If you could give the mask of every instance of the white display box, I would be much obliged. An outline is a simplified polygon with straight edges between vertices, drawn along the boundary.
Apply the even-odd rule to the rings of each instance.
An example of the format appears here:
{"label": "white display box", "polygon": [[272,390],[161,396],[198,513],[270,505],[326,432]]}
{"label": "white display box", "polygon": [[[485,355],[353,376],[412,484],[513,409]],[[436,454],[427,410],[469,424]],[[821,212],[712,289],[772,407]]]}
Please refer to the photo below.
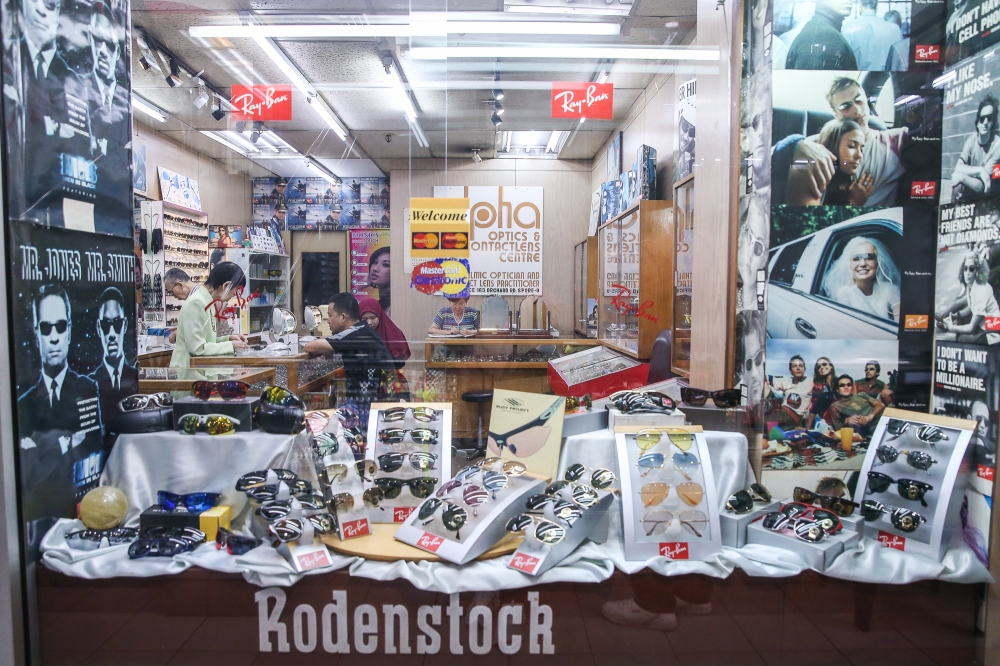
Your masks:
{"label": "white display box", "polygon": [[[961,529],[960,512],[970,477],[973,472],[972,453],[969,444],[977,422],[895,409],[886,409],[881,416],[862,466],[855,501],[862,502],[867,499],[879,501],[888,507],[910,509],[928,520],[913,532],[908,533],[895,529],[888,515],[864,525],[865,535],[888,547],[919,554],[940,561],[943,557],[955,532]],[[900,497],[895,482],[883,493],[868,493],[868,472],[882,472],[893,479],[907,478],[929,484],[934,488],[925,494],[926,507],[918,500]],[[875,451],[882,445],[893,446],[896,450],[921,451],[930,454],[936,462],[925,472],[909,466],[903,453],[894,463],[880,464]],[[947,438],[932,446],[920,440],[916,434],[922,426],[937,426]],[[910,424],[901,436],[893,436],[887,429],[890,420],[900,420]]]}
{"label": "white display box", "polygon": [[840,517],[840,521],[844,525],[844,529],[856,532],[863,535],[865,530],[865,521],[859,512],[857,508],[852,516]]}
{"label": "white display box", "polygon": [[[680,500],[675,485],[689,481],[672,463],[673,454],[681,452],[665,434],[660,442],[646,453],[663,453],[665,457],[664,467],[643,476],[638,466],[638,458],[642,453],[635,442],[635,434],[644,427],[620,427],[615,432],[619,474],[621,486],[621,503],[625,559],[631,561],[643,561],[660,555],[672,559],[700,560],[721,551],[720,504],[710,457],[701,426],[672,426],[693,433],[693,444],[689,451],[698,458],[699,464],[689,480],[702,486],[702,500],[693,507]],[[663,504],[645,507],[640,495],[642,486],[655,480],[671,484],[671,490]],[[664,533],[647,535],[642,523],[644,514],[653,510],[667,510],[674,516]],[[708,524],[696,535],[681,525],[680,514],[686,511],[698,511],[703,514]]]}
{"label": "white display box", "polygon": [[610,432],[615,433],[615,427],[627,427],[632,426],[646,428],[662,428],[685,425],[686,419],[685,413],[676,408],[671,414],[644,412],[632,414],[625,414],[612,406],[608,410],[608,428]]}
{"label": "white display box", "polygon": [[721,542],[724,547],[741,548],[746,544],[748,526],[753,522],[761,518],[767,513],[778,510],[782,504],[777,501],[773,501],[769,503],[755,503],[755,509],[747,514],[738,514],[724,510],[720,512],[720,520]]}
{"label": "white display box", "polygon": [[[581,517],[571,526],[566,527],[566,538],[554,546],[547,546],[526,538],[508,561],[508,567],[526,574],[536,576],[555,566],[588,539],[597,543],[604,543],[607,539],[609,528],[609,509],[614,499],[614,494],[606,491],[598,491],[601,496],[599,501],[586,509]],[[566,526],[565,522],[554,518],[557,523]]]}
{"label": "white display box", "polygon": [[809,543],[798,538],[793,534],[765,529],[759,520],[750,524],[747,529],[747,544],[756,544],[784,549],[795,553],[802,557],[811,569],[823,573],[842,552],[856,548],[861,538],[860,533],[845,528],[835,535],[827,535],[817,543]]}
{"label": "white display box", "polygon": [[395,533],[394,538],[431,553],[456,564],[465,564],[489,550],[508,534],[505,524],[514,516],[525,512],[525,502],[531,495],[544,492],[548,482],[546,478],[526,474],[522,476],[509,478],[507,487],[497,492],[496,499],[479,506],[477,516],[471,507],[466,507],[461,498],[461,489],[451,498],[452,502],[466,509],[469,517],[467,523],[457,533],[446,530],[440,518],[440,511],[428,521],[421,521],[417,512],[413,512]]}
{"label": "white display box", "polygon": [[[371,403],[367,436],[366,459],[373,461],[378,467],[378,456],[388,453],[428,452],[437,455],[435,467],[425,472],[414,469],[406,456],[401,468],[393,472],[384,472],[379,469],[376,473],[376,478],[387,477],[406,480],[427,477],[437,479],[435,489],[452,476],[451,468],[452,456],[451,440],[452,436],[452,403],[415,403],[400,402],[396,403]],[[404,487],[398,497],[384,500],[381,505],[385,509],[370,512],[371,521],[375,523],[403,523],[423,500],[412,495],[408,487]],[[427,428],[438,432],[438,441],[436,445],[425,446],[414,443],[408,434],[402,443],[395,445],[382,443],[379,439],[378,432],[388,428],[399,428],[409,430],[420,428]],[[415,419],[412,412],[408,411],[403,421],[385,422],[382,418],[382,412],[388,408],[405,408],[426,407],[441,411],[441,418],[432,422],[422,422]],[[365,479],[365,488],[374,487],[372,479]]]}

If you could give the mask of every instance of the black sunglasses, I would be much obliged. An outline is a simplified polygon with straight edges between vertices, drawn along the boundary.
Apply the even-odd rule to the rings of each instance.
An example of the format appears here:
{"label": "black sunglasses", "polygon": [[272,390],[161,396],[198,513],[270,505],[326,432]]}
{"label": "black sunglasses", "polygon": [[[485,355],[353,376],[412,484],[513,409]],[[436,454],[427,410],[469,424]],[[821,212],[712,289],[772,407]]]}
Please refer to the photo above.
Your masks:
{"label": "black sunglasses", "polygon": [[711,391],[688,387],[681,387],[681,398],[683,403],[694,406],[703,406],[710,397],[718,408],[732,408],[740,405],[742,397],[740,389],[736,388]]}
{"label": "black sunglasses", "polygon": [[58,335],[64,334],[68,328],[69,324],[67,320],[59,320],[55,322],[42,321],[38,322],[38,328],[43,336],[49,336],[54,327]]}
{"label": "black sunglasses", "polygon": [[935,489],[931,485],[915,480],[902,478],[897,480],[879,472],[869,472],[867,485],[870,493],[881,493],[887,491],[892,483],[896,483],[898,493],[902,498],[921,502],[922,506],[927,507],[928,505],[925,499],[926,492]]}
{"label": "black sunglasses", "polygon": [[895,462],[901,454],[905,456],[906,463],[913,468],[929,472],[929,468],[934,464],[938,462],[925,452],[904,450],[900,451],[891,445],[883,444],[877,448],[876,455],[880,464],[890,464]]}
{"label": "black sunglasses", "polygon": [[121,333],[126,323],[125,317],[117,317],[112,319],[106,318],[99,319],[101,328],[105,335],[109,334],[112,328],[118,333]]}

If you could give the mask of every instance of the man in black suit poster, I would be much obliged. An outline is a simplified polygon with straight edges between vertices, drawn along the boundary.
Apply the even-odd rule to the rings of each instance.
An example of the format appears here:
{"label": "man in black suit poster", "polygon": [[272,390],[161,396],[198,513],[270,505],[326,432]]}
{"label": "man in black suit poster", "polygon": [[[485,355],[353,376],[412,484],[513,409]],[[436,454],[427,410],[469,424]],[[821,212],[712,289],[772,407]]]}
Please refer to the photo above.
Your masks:
{"label": "man in black suit poster", "polygon": [[75,516],[76,506],[84,491],[94,484],[103,465],[100,406],[97,383],[73,371],[68,363],[72,330],[72,311],[68,294],[61,286],[49,284],[40,287],[33,297],[31,307],[33,328],[41,366],[36,383],[18,398],[19,450],[25,501],[25,518],[29,523],[38,519]]}
{"label": "man in black suit poster", "polygon": [[128,329],[128,320],[125,313],[123,296],[120,290],[115,287],[107,287],[99,298],[97,314],[97,333],[103,348],[103,361],[88,377],[98,385],[102,420],[106,423],[118,413],[120,400],[138,392],[138,369],[129,364],[125,356],[124,339]]}

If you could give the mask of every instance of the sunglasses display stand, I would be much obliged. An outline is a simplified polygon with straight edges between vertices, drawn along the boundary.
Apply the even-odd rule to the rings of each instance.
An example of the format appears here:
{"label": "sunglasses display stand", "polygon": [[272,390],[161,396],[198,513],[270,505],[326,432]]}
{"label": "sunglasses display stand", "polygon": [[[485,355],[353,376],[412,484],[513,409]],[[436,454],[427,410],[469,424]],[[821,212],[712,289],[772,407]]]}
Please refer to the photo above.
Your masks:
{"label": "sunglasses display stand", "polygon": [[[643,451],[636,442],[636,433],[646,428],[634,426],[626,427],[619,426],[615,431],[619,481],[621,485],[621,500],[625,558],[629,561],[644,561],[657,556],[679,559],[699,560],[721,551],[720,503],[707,444],[701,426],[671,426],[671,430],[685,431],[690,437],[675,436],[688,448],[685,452],[664,432],[659,443]],[[669,484],[670,488],[666,498],[655,505],[646,506],[641,494],[644,486],[657,482]],[[641,454],[663,454],[663,464],[657,468],[641,469],[638,462]],[[697,465],[683,466],[684,474],[674,463],[673,455],[687,453],[697,458]],[[682,484],[693,484],[687,496],[693,500],[700,491],[699,501],[693,506],[682,500],[678,488]],[[658,524],[650,520],[667,517],[663,512],[669,514],[671,521]]]}
{"label": "sunglasses display stand", "polygon": [[776,501],[768,503],[754,503],[754,510],[745,514],[738,514],[734,512],[724,511],[720,513],[720,520],[721,542],[724,547],[740,548],[747,544],[747,533],[749,525],[767,513],[780,509],[780,503]]}
{"label": "sunglasses display stand", "polygon": [[240,422],[236,428],[236,432],[250,432],[254,431],[253,415],[256,411],[260,403],[260,396],[248,396],[240,399],[226,400],[215,398],[208,400],[202,400],[196,397],[189,396],[175,400],[173,405],[174,425],[175,430],[180,418],[187,414],[205,415],[220,414],[236,419]]}
{"label": "sunglasses display stand", "polygon": [[613,407],[608,407],[608,430],[614,434],[616,426],[628,427],[633,426],[652,428],[662,428],[686,425],[686,414],[678,408],[669,414],[652,412],[642,412],[627,414]]}
{"label": "sunglasses display stand", "polygon": [[[609,529],[609,509],[614,500],[614,493],[607,491],[597,491],[600,497],[598,501],[583,511],[583,515],[570,526],[552,515],[546,515],[547,518],[566,527],[566,537],[558,544],[551,546],[543,544],[531,538],[527,537],[513,554],[507,566],[526,574],[536,576],[557,565],[585,541],[589,539],[595,543],[602,544],[607,540]],[[532,532],[530,526],[526,532]]]}
{"label": "sunglasses display stand", "polygon": [[[452,408],[451,403],[400,403],[372,403],[369,415],[366,459],[375,463],[377,470],[374,478],[387,478],[405,481],[422,478],[432,478],[436,480],[435,489],[452,476],[451,463],[451,450]],[[377,523],[403,523],[424,499],[413,496],[409,487],[404,486],[397,497],[384,499],[379,506],[385,509],[371,512],[371,521]],[[436,443],[428,445],[414,443],[410,432],[406,433],[400,443],[384,443],[380,438],[380,431],[427,429],[436,432]],[[431,469],[422,472],[414,467],[409,453],[429,453],[436,457]],[[394,454],[404,454],[399,468],[391,471],[384,470],[389,461],[381,457]],[[437,419],[427,421],[416,418],[414,410],[431,409],[437,411]],[[386,414],[398,413],[397,410],[405,410],[405,416],[399,420],[386,420]],[[372,479],[365,478],[365,488],[376,487]],[[393,466],[397,461],[391,461]]]}
{"label": "sunglasses display stand", "polygon": [[506,531],[506,523],[514,516],[523,513],[526,500],[532,495],[544,492],[548,479],[528,474],[515,477],[509,477],[508,485],[496,493],[496,500],[492,499],[478,507],[478,516],[474,516],[473,509],[463,503],[461,489],[457,489],[448,501],[467,510],[468,521],[458,532],[462,539],[456,539],[456,533],[447,530],[441,522],[441,509],[428,521],[421,520],[415,511],[394,534],[395,539],[436,555],[455,564],[466,564],[491,549],[505,538],[517,538]]}
{"label": "sunglasses display stand", "polygon": [[[335,453],[328,453],[321,459],[316,461],[317,475],[329,510],[337,519],[338,534],[341,540],[354,538],[371,534],[371,516],[363,499],[364,485],[362,477],[358,472],[353,452],[347,442],[339,422],[334,417],[326,427],[326,432],[334,437],[341,444]],[[345,494],[350,495],[352,499],[347,509],[341,502],[334,502],[333,498]],[[342,475],[337,474],[341,465],[346,468]]]}
{"label": "sunglasses display stand", "polygon": [[746,544],[765,545],[793,552],[802,557],[811,569],[820,572],[825,571],[840,554],[857,546],[861,538],[861,534],[846,527],[836,534],[824,536],[821,540],[815,543],[809,543],[792,534],[768,529],[763,526],[761,521],[757,520],[748,526]]}
{"label": "sunglasses display stand", "polygon": [[[862,466],[856,501],[873,500],[885,505],[889,510],[876,520],[864,523],[865,536],[876,540],[884,546],[919,554],[940,561],[946,552],[955,533],[962,530],[960,513],[968,483],[974,468],[972,458],[973,452],[969,444],[977,422],[895,409],[886,409],[878,423]],[[916,512],[927,521],[910,532],[901,531],[892,523],[891,512],[896,508]],[[911,499],[900,495],[899,479],[916,481],[933,487],[924,492],[924,504],[918,499]],[[934,461],[926,471],[910,466],[904,451],[926,453]],[[883,492],[872,492],[869,472],[887,476],[893,480]],[[882,446],[891,447],[899,454],[893,462],[881,462],[878,451]]]}

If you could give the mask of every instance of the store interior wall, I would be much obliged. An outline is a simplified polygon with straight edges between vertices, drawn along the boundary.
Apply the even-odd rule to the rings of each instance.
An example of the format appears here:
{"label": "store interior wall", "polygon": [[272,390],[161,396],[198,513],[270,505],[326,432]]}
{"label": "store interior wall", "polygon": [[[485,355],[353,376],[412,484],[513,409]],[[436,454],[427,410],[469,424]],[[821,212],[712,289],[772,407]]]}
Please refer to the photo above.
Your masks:
{"label": "store interior wall", "polygon": [[639,95],[628,112],[626,117],[595,156],[591,178],[591,192],[598,191],[607,179],[607,148],[618,132],[622,132],[622,169],[628,170],[635,159],[637,149],[642,145],[648,145],[656,149],[657,185],[657,199],[665,200],[672,198],[673,127],[677,80],[687,80],[691,75],[677,75],[671,72],[657,76]]}
{"label": "store interior wall", "polygon": [[[431,197],[435,186],[539,186],[544,188],[543,211],[544,236],[543,297],[552,314],[552,325],[565,335],[573,335],[573,298],[572,267],[574,245],[586,237],[589,222],[591,165],[585,161],[525,159],[494,159],[475,164],[470,160],[452,160],[443,160],[400,160],[390,165],[392,187],[390,204],[393,211],[391,246],[394,266],[402,265],[404,248],[404,224],[402,211],[407,208],[410,197]],[[422,359],[423,346],[412,342],[426,339],[426,331],[437,311],[448,303],[442,298],[423,295],[410,288],[408,273],[394,268],[392,280],[392,318],[410,340],[415,362]],[[470,304],[478,309],[483,297],[471,298]]]}
{"label": "store interior wall", "polygon": [[[291,299],[292,311],[299,322],[303,322],[302,283],[302,252],[334,252],[340,255],[339,283],[341,291],[350,291],[348,272],[349,262],[348,233],[343,231],[295,231],[283,233],[290,254],[291,278]],[[313,303],[309,305],[323,305]]]}
{"label": "store interior wall", "polygon": [[246,225],[252,220],[252,181],[248,175],[239,171],[231,174],[225,165],[172,139],[165,134],[136,120],[133,131],[134,138],[146,143],[148,196],[152,199],[160,199],[157,166],[165,168],[198,181],[204,212],[208,215],[210,224]]}

